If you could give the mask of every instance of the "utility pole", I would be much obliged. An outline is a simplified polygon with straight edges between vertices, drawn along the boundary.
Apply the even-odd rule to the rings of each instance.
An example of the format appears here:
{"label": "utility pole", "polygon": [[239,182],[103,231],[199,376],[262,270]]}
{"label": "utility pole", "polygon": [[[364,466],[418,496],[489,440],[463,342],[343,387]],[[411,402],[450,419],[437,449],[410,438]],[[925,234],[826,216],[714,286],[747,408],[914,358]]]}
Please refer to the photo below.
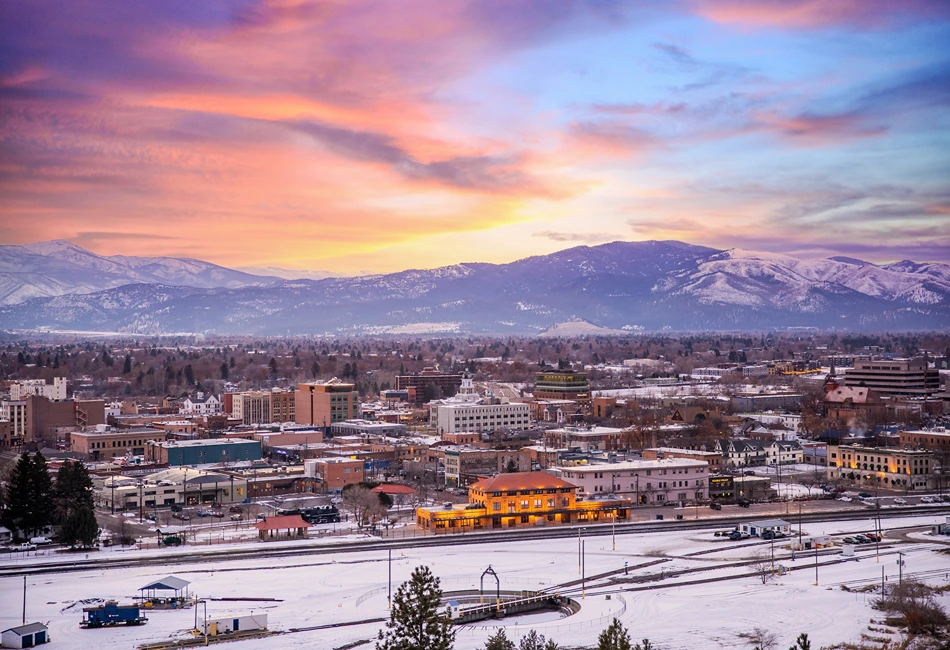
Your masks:
{"label": "utility pole", "polygon": [[612,527],[612,550],[616,550],[615,534],[615,530],[617,515],[616,508],[613,514]]}
{"label": "utility pole", "polygon": [[24,574],[23,581],[23,595],[22,616],[22,620],[21,624],[25,624],[26,597],[27,589],[27,579]]}
{"label": "utility pole", "polygon": [[388,592],[387,599],[388,603],[388,607],[390,610],[392,606],[391,599],[391,594],[392,572],[391,566],[392,556],[392,549],[388,549]]}
{"label": "utility pole", "polygon": [[582,556],[583,560],[582,565],[583,569],[582,574],[582,599],[586,598],[585,597],[586,591],[586,539],[582,544]]}
{"label": "utility pole", "polygon": [[818,574],[819,570],[818,565],[818,548],[816,543],[815,548],[815,586],[819,586],[819,578]]}
{"label": "utility pole", "polygon": [[903,584],[902,583],[902,569],[905,564],[903,560],[905,553],[898,551],[899,558],[897,562],[899,569],[899,585]]}
{"label": "utility pole", "polygon": [[581,533],[582,529],[580,526],[578,529],[578,575],[582,574],[582,550]]}

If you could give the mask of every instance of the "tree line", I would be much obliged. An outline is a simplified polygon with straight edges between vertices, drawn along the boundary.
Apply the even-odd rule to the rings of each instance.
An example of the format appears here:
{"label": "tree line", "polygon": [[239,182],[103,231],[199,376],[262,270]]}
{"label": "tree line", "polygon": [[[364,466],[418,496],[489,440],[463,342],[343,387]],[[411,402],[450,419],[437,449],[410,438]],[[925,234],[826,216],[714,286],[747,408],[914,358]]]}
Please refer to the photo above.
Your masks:
{"label": "tree line", "polygon": [[59,540],[68,546],[87,548],[95,545],[100,531],[95,517],[92,481],[87,468],[82,462],[65,461],[53,481],[45,458],[41,453],[31,454],[24,452],[17,460],[0,491],[0,520],[20,538],[28,539],[33,536],[42,533],[52,526],[60,526]]}

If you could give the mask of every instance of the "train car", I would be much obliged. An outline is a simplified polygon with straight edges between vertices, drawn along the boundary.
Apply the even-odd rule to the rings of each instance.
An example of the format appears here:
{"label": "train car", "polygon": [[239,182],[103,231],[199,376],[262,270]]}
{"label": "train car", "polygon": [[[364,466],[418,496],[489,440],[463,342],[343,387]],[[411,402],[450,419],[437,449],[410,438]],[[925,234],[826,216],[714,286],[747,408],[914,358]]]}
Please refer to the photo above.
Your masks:
{"label": "train car", "polygon": [[115,600],[110,600],[99,606],[83,608],[83,618],[80,624],[82,628],[95,628],[120,625],[142,625],[149,620],[141,614],[139,605],[118,605]]}
{"label": "train car", "polygon": [[340,522],[341,520],[338,509],[332,505],[311,508],[300,511],[302,518],[310,524],[319,524]]}

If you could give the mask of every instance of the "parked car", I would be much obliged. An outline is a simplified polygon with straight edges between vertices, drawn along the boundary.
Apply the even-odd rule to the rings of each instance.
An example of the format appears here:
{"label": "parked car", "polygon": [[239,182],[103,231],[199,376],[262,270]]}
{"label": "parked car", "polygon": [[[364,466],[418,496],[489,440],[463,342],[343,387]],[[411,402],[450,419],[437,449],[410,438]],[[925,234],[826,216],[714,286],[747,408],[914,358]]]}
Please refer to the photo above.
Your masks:
{"label": "parked car", "polygon": [[204,510],[198,510],[197,514],[199,518],[203,518],[212,516],[212,513],[208,511]]}
{"label": "parked car", "polygon": [[230,517],[231,521],[238,521],[242,520],[243,516],[240,514],[232,514]]}
{"label": "parked car", "polygon": [[243,510],[240,506],[236,505],[229,507],[229,513],[242,514]]}
{"label": "parked car", "polygon": [[875,542],[880,542],[882,538],[876,533],[865,533],[864,536],[867,537],[870,541]]}
{"label": "parked car", "polygon": [[863,544],[870,543],[872,540],[864,535],[858,534],[853,537],[857,540],[858,544]]}
{"label": "parked car", "polygon": [[182,506],[177,504],[172,504],[171,507],[171,511],[174,512],[182,512]]}
{"label": "parked car", "polygon": [[944,502],[950,502],[950,495],[946,494],[942,494],[944,495],[940,495],[940,500]]}
{"label": "parked car", "polygon": [[37,546],[44,545],[49,545],[53,543],[53,540],[47,537],[43,536],[38,536],[30,539],[30,544],[37,545]]}
{"label": "parked car", "polygon": [[737,503],[740,507],[747,508],[751,506],[751,501],[748,500],[743,498],[740,498],[737,502]]}
{"label": "parked car", "polygon": [[729,538],[734,541],[737,541],[750,538],[750,534],[745,532],[741,532],[736,530],[729,534]]}
{"label": "parked car", "polygon": [[256,517],[258,519],[263,520],[267,518],[267,515],[264,513],[258,513]]}
{"label": "parked car", "polygon": [[177,519],[184,521],[190,521],[191,517],[189,514],[182,512],[177,512],[172,515],[172,516]]}
{"label": "parked car", "polygon": [[842,542],[848,544],[855,544],[859,543],[857,539],[856,538],[851,536],[847,536],[842,539]]}
{"label": "parked car", "polygon": [[211,510],[210,515],[215,518],[222,518],[224,517],[224,513],[220,511],[212,511]]}
{"label": "parked car", "polygon": [[873,495],[869,493],[865,492],[859,492],[857,497],[864,499],[872,498]]}
{"label": "parked car", "polygon": [[722,505],[716,502],[714,502],[710,504],[710,508],[717,511],[722,509]]}
{"label": "parked car", "polygon": [[149,513],[144,516],[144,518],[148,520],[153,522],[157,522],[157,518],[155,514]]}
{"label": "parked car", "polygon": [[22,543],[10,547],[10,551],[35,551],[37,547],[32,543]]}
{"label": "parked car", "polygon": [[936,498],[928,495],[924,495],[926,496],[921,497],[919,501],[921,503],[925,503],[929,504],[938,502]]}
{"label": "parked car", "polygon": [[904,505],[908,502],[902,498],[898,497],[893,500],[894,505]]}
{"label": "parked car", "polygon": [[767,540],[771,540],[775,538],[776,536],[774,531],[770,530],[765,530],[767,531],[762,532],[761,537],[762,539]]}

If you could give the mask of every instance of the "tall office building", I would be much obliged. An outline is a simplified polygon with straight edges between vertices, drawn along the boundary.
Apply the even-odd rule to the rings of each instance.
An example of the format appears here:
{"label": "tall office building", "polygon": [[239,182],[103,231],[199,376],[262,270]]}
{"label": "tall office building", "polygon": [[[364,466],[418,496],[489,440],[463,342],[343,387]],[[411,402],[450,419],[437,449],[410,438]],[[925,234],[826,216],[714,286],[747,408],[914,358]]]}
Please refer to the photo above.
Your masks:
{"label": "tall office building", "polygon": [[334,423],[359,418],[359,395],[355,388],[354,384],[344,383],[336,379],[323,383],[300,383],[296,392],[295,419],[296,423],[327,427]]}
{"label": "tall office building", "polygon": [[935,368],[929,368],[925,358],[907,359],[856,361],[854,367],[847,370],[844,379],[844,385],[850,387],[862,386],[872,389],[885,396],[918,397],[931,396],[939,391],[939,371]]}

